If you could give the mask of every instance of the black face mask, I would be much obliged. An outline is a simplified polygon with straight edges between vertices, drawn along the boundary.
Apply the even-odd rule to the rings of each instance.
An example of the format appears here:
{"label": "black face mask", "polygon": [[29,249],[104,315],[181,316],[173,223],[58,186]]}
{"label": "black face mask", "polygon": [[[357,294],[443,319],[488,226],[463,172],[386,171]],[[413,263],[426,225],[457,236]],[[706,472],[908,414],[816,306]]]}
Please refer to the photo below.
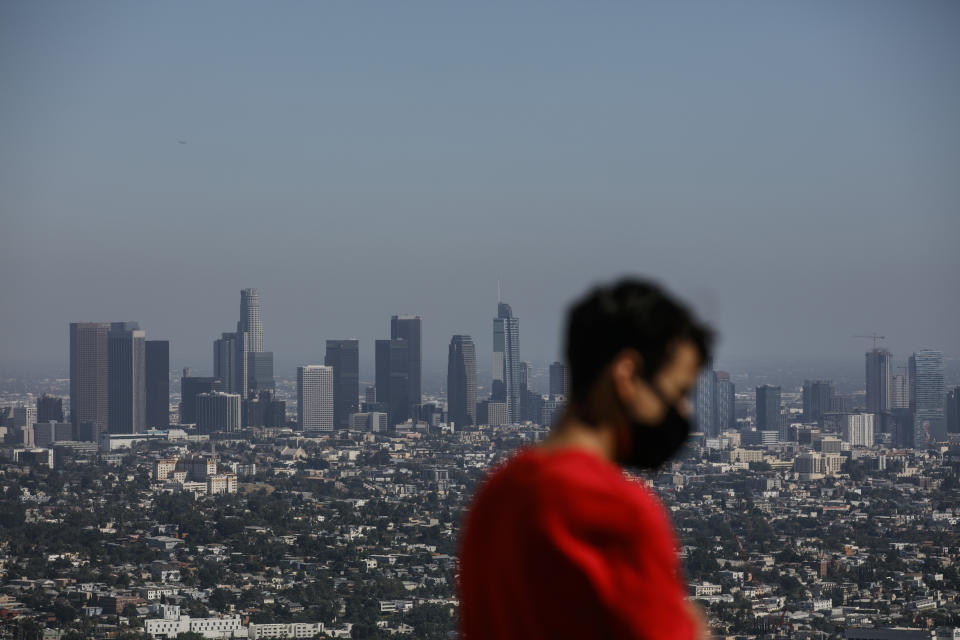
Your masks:
{"label": "black face mask", "polygon": [[680,413],[675,405],[667,401],[657,387],[650,384],[657,397],[669,408],[660,423],[650,424],[631,418],[628,429],[630,441],[628,449],[620,461],[621,465],[646,470],[658,470],[680,450],[688,438],[691,431],[691,422]]}

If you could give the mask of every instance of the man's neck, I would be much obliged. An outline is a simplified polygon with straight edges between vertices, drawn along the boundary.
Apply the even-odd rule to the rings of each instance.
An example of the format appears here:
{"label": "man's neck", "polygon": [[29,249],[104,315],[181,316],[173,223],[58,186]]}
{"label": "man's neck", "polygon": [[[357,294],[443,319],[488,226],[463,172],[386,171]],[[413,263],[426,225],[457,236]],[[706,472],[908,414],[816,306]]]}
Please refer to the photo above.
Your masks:
{"label": "man's neck", "polygon": [[585,451],[611,462],[615,461],[616,441],[616,426],[602,421],[596,425],[590,424],[584,421],[571,411],[567,411],[558,423],[540,446],[546,450],[577,449]]}

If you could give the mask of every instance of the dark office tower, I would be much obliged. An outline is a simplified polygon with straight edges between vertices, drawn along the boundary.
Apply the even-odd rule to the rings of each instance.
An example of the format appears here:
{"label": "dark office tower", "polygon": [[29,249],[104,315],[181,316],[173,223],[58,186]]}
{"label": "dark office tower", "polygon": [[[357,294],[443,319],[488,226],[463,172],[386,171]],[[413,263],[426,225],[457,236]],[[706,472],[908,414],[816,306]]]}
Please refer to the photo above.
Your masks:
{"label": "dark office tower", "polygon": [[349,429],[349,415],[359,411],[359,341],[353,338],[345,340],[327,340],[324,364],[333,368],[334,418],[334,429]]}
{"label": "dark office tower", "polygon": [[875,348],[865,354],[866,362],[865,371],[866,393],[866,411],[872,413],[882,413],[890,410],[890,388],[892,356],[888,350]]}
{"label": "dark office tower", "polygon": [[946,438],[945,391],[944,380],[944,359],[940,351],[926,349],[914,353],[908,360],[911,408],[914,416],[914,448],[922,449],[935,442],[943,442]]}
{"label": "dark office tower", "polygon": [[169,394],[170,384],[169,373],[170,369],[169,354],[169,341],[161,340],[149,340],[145,342],[146,365],[146,427],[151,428],[158,428],[165,429],[169,427]]}
{"label": "dark office tower", "polygon": [[136,322],[114,322],[111,326],[108,336],[108,429],[109,433],[143,433],[146,429],[146,399],[145,334]]}
{"label": "dark office tower", "polygon": [[249,352],[262,352],[264,349],[263,334],[258,290],[254,288],[241,289],[241,298],[240,319],[238,327],[238,333],[245,332],[249,335],[248,348]]}
{"label": "dark office tower", "polygon": [[71,420],[75,433],[81,423],[89,423],[94,432],[92,439],[98,442],[100,433],[106,433],[108,421],[108,335],[110,327],[109,323],[70,323],[70,396]]}
{"label": "dark office tower", "polygon": [[477,392],[476,351],[472,338],[468,335],[454,335],[451,340],[448,352],[448,362],[447,385],[448,420],[452,421],[457,427],[477,425],[476,414]]}
{"label": "dark office tower", "polygon": [[719,431],[736,428],[735,395],[735,386],[730,379],[729,373],[724,371],[716,371],[717,385],[716,389],[717,407],[717,427]]}
{"label": "dark office tower", "polygon": [[719,432],[717,413],[717,380],[716,373],[709,369],[703,369],[700,374],[697,381],[695,392],[695,407],[696,429],[707,437],[715,437]]}
{"label": "dark office tower", "polygon": [[549,368],[549,393],[551,397],[561,396],[565,397],[568,395],[569,381],[567,368],[565,364],[557,361],[552,363]]}
{"label": "dark office tower", "polygon": [[519,421],[520,396],[519,371],[519,319],[513,316],[511,306],[501,301],[498,305],[498,316],[493,321],[493,380],[491,398],[496,402],[505,402],[507,406],[507,421],[511,423]]}
{"label": "dark office tower", "polygon": [[36,409],[37,417],[36,421],[39,423],[54,422],[63,422],[64,419],[62,398],[45,394],[36,400]]}
{"label": "dark office tower", "polygon": [[396,315],[391,317],[391,340],[404,340],[407,344],[407,354],[408,362],[407,369],[408,401],[411,407],[422,404],[422,355],[421,340],[422,324],[420,316],[410,315]]}
{"label": "dark office tower", "polygon": [[245,399],[248,395],[250,387],[250,379],[249,356],[251,352],[249,348],[250,336],[248,332],[239,330],[240,323],[238,323],[238,330],[235,334],[235,346],[236,352],[234,356],[235,369],[234,374],[234,393]]}
{"label": "dark office tower", "polygon": [[780,413],[781,389],[779,386],[766,385],[756,386],[756,414],[757,430],[780,430]]}
{"label": "dark office tower", "polygon": [[250,397],[254,397],[262,391],[271,391],[275,390],[273,352],[250,352],[248,355],[248,370],[249,376],[248,393]]}
{"label": "dark office tower", "polygon": [[946,408],[947,428],[948,432],[953,433],[960,433],[960,386],[951,389],[947,394],[947,404]]}
{"label": "dark office tower", "polygon": [[236,391],[237,368],[236,362],[237,352],[237,334],[233,332],[225,332],[220,339],[214,341],[213,365],[214,377],[222,382],[223,392],[232,393]]}
{"label": "dark office tower", "polygon": [[215,391],[223,391],[224,386],[218,378],[210,377],[200,377],[182,376],[181,381],[180,424],[196,424],[198,419],[196,397],[203,393],[211,393]]}
{"label": "dark office tower", "polygon": [[405,422],[410,416],[411,403],[409,398],[408,383],[409,378],[407,369],[409,365],[408,344],[404,339],[394,340],[376,340],[375,346],[376,390],[378,403],[386,403],[388,408],[390,426]]}
{"label": "dark office tower", "polygon": [[802,387],[803,393],[803,418],[805,422],[822,422],[824,414],[830,411],[833,394],[833,385],[831,381],[819,380],[805,380]]}

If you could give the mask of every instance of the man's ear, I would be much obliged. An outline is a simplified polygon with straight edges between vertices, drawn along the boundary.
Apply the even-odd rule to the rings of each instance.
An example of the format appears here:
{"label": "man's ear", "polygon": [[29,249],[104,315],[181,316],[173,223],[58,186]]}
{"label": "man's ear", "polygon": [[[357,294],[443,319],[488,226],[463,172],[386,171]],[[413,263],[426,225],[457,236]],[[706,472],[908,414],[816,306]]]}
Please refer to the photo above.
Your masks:
{"label": "man's ear", "polygon": [[627,404],[632,401],[633,392],[633,384],[642,371],[643,358],[636,349],[628,348],[620,351],[611,362],[610,369],[611,380],[614,392],[621,401]]}

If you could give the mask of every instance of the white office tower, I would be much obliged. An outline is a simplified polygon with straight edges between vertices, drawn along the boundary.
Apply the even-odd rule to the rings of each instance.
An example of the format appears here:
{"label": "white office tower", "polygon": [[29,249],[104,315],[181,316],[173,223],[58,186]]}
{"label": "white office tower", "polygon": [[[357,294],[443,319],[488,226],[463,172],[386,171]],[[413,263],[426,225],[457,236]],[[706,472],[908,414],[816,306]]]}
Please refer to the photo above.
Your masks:
{"label": "white office tower", "polygon": [[852,446],[858,446],[869,447],[874,445],[875,423],[876,414],[871,413],[848,414],[845,421],[842,426],[842,438]]}
{"label": "white office tower", "polygon": [[334,428],[333,397],[333,368],[329,366],[317,365],[299,366],[297,372],[297,391],[298,425],[303,432],[331,432]]}

